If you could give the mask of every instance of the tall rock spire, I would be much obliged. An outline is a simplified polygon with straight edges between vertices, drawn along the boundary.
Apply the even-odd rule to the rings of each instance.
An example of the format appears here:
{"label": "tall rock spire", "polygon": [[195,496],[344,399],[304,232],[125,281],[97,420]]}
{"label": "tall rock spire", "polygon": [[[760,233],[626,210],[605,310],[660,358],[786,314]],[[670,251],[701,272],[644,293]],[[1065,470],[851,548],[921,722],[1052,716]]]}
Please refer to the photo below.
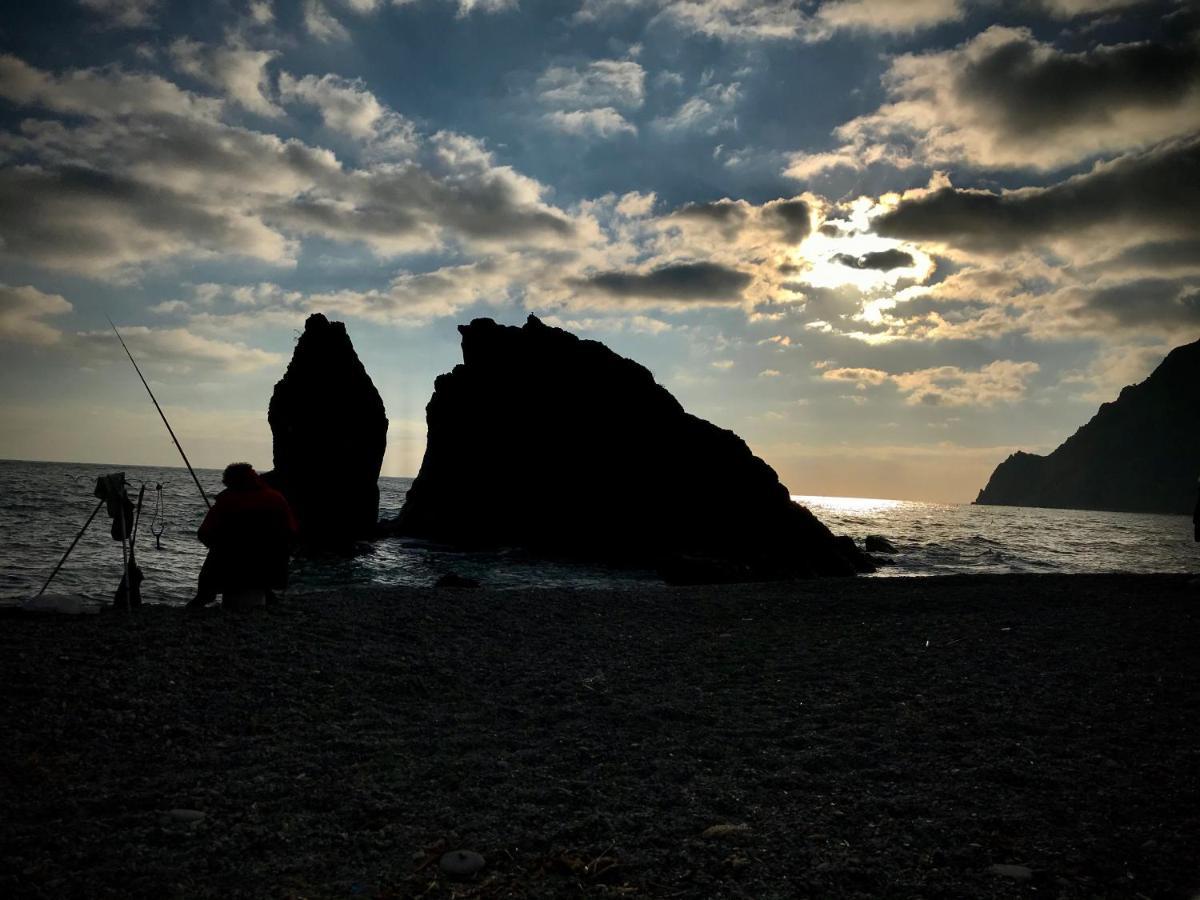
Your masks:
{"label": "tall rock spire", "polygon": [[324,315],[314,314],[308,317],[284,377],[275,386],[268,410],[273,439],[274,470],[266,478],[286,495],[300,520],[302,541],[310,545],[336,546],[373,535],[378,523],[379,492],[377,484],[386,444],[388,422],[380,395],[356,353],[343,323],[329,321]]}

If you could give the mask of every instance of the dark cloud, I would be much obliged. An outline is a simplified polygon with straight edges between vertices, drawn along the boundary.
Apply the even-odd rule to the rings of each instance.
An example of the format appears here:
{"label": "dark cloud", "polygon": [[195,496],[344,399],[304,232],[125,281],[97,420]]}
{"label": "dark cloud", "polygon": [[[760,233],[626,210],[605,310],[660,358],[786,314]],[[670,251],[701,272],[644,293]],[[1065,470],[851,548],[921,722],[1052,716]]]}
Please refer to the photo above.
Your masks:
{"label": "dark cloud", "polygon": [[674,215],[681,218],[687,218],[711,221],[723,224],[742,221],[747,217],[745,205],[728,199],[708,203],[689,203],[677,210]]}
{"label": "dark cloud", "polygon": [[681,301],[704,301],[737,300],[753,278],[749,273],[714,263],[702,262],[667,265],[646,273],[606,272],[570,282],[578,286],[593,289],[617,298],[642,298]]}
{"label": "dark cloud", "polygon": [[1144,269],[1161,271],[1185,271],[1200,270],[1200,238],[1174,241],[1155,241],[1139,244],[1125,249],[1115,256],[1088,268],[1094,271],[1122,271]]}
{"label": "dark cloud", "polygon": [[53,172],[21,166],[0,173],[0,248],[6,257],[82,271],[104,271],[189,250],[223,253],[277,261],[284,253],[283,240],[235,210],[209,208],[187,195],[118,175],[69,165]]}
{"label": "dark cloud", "polygon": [[743,201],[734,201],[726,198],[718,201],[707,203],[688,203],[673,213],[674,218],[699,222],[716,226],[723,234],[733,238],[748,218],[748,205]]}
{"label": "dark cloud", "polygon": [[1195,134],[1200,125],[1200,41],[1181,27],[1169,39],[1093,46],[1076,53],[1037,39],[1030,28],[995,24],[956,47],[947,50],[906,53],[894,58],[882,81],[888,100],[872,112],[857,116],[835,129],[842,145],[829,151],[792,153],[786,173],[801,180],[835,168],[862,169],[879,163],[908,169],[914,162],[941,169],[960,162],[976,168],[1057,170],[1087,160],[1150,147],[1162,141]]}
{"label": "dark cloud", "polygon": [[1200,282],[1189,282],[1172,279],[1145,278],[1101,289],[1092,293],[1076,314],[1085,317],[1097,313],[1125,327],[1200,325]]}
{"label": "dark cloud", "polygon": [[904,201],[874,221],[875,231],[884,236],[914,240],[932,240],[982,252],[1008,252],[1036,242],[1099,226],[1150,229],[1186,235],[1200,234],[1200,139],[1193,138],[1137,155],[1126,156],[1097,166],[1091,171],[1045,188],[1027,188],[1002,194],[946,187]]}
{"label": "dark cloud", "polygon": [[832,257],[834,261],[846,266],[861,270],[865,269],[885,271],[897,268],[904,268],[911,267],[914,263],[914,259],[910,253],[894,248],[881,251],[869,252],[857,257],[842,253],[836,254]]}
{"label": "dark cloud", "polygon": [[794,244],[800,243],[811,232],[811,218],[808,204],[802,200],[775,200],[764,205],[764,218],[783,233],[785,240]]}
{"label": "dark cloud", "polygon": [[1051,53],[1027,35],[1015,34],[1012,39],[991,47],[969,61],[957,77],[957,93],[974,106],[983,107],[1002,120],[1003,130],[1015,135],[1055,132],[1086,124],[1109,123],[1115,110],[1126,108],[1164,108],[1178,106],[1200,82],[1200,46],[1193,42],[1168,44],[1150,42],[1100,46],[1083,53]]}

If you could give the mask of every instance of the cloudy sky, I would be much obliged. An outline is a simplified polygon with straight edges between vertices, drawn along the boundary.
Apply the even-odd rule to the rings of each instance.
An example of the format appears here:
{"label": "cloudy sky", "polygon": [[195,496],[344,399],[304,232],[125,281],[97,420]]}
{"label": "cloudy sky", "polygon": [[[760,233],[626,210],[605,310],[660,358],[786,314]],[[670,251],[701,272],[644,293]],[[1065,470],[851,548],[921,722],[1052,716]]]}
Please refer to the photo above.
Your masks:
{"label": "cloudy sky", "polygon": [[9,8],[0,27],[0,458],[177,464],[174,450],[103,319],[107,312],[122,328],[196,464],[218,466],[237,457],[270,466],[266,403],[309,311],[345,320],[392,419],[384,474],[415,475],[424,446],[424,410],[435,376],[459,361],[457,324],[481,315],[518,324],[531,312],[646,364],[689,410],[741,434],[795,492],[968,502],[1011,449],[1051,450],[1124,385],[1144,378],[1170,347],[1200,338],[1200,9],[1180,0],[908,0],[212,0],[51,0]]}

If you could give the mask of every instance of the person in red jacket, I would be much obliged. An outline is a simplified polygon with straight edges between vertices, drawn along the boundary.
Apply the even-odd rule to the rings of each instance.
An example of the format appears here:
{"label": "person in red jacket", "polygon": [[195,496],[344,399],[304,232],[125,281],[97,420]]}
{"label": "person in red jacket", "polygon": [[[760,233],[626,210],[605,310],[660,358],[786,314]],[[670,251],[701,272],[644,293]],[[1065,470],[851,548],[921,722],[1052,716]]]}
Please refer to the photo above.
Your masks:
{"label": "person in red jacket", "polygon": [[196,596],[188,603],[189,608],[201,607],[215,601],[217,594],[236,589],[263,589],[271,600],[273,590],[286,588],[289,556],[298,532],[298,523],[287,501],[282,494],[267,485],[249,463],[233,463],[225,468],[221,481],[227,487],[217,497],[198,530],[198,538],[209,550],[199,576]]}

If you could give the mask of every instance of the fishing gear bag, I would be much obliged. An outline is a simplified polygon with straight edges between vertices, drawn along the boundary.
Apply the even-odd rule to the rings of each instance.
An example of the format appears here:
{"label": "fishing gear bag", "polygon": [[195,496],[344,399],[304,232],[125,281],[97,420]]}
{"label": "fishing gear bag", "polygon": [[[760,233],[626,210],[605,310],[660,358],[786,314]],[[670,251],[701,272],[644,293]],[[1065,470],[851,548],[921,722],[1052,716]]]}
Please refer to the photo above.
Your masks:
{"label": "fishing gear bag", "polygon": [[121,472],[98,477],[94,494],[97,498],[105,501],[107,513],[112,520],[110,533],[113,540],[120,541],[128,537],[133,528],[134,506],[126,491],[125,473]]}

